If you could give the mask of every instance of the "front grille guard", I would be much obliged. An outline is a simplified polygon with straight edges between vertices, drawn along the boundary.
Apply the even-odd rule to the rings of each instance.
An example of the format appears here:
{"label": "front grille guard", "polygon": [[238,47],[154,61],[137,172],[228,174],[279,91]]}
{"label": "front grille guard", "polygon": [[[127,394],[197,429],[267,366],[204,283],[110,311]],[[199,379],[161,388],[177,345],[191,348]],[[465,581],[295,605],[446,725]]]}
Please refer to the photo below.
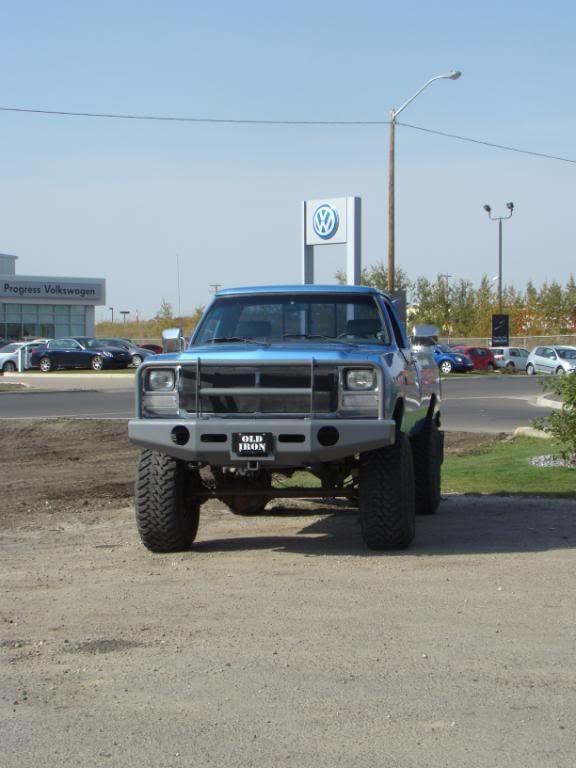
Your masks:
{"label": "front grille guard", "polygon": [[[311,418],[315,416],[339,418],[342,409],[343,377],[344,369],[352,367],[370,367],[376,372],[377,382],[377,392],[382,393],[382,372],[378,367],[365,362],[345,365],[340,362],[323,362],[319,364],[316,359],[301,361],[257,361],[244,366],[242,361],[211,361],[206,366],[207,368],[222,367],[233,367],[254,369],[259,373],[260,369],[285,367],[290,368],[301,367],[309,370],[310,387],[231,387],[219,388],[202,386],[202,359],[197,358],[195,364],[195,409],[181,409],[181,414],[193,418],[224,417],[243,418],[259,415],[286,417],[286,413],[263,413],[257,410],[253,412],[229,413],[207,411],[203,409],[202,398],[210,396],[246,396],[256,398],[270,396],[300,397],[304,396],[308,398],[308,410],[301,412],[290,412],[288,418]],[[316,385],[318,370],[329,369],[337,375],[336,387],[337,409],[332,412],[317,412],[315,406]],[[176,389],[181,396],[182,369],[192,366],[178,365],[176,371]],[[377,419],[383,419],[383,399],[380,395]]]}

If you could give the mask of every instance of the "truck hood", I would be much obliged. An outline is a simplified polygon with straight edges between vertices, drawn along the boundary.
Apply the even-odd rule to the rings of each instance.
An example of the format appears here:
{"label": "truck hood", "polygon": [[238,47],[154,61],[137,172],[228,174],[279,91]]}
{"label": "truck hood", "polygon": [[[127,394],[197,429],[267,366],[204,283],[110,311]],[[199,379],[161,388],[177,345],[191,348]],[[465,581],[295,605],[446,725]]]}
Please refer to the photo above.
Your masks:
{"label": "truck hood", "polygon": [[237,342],[205,345],[191,348],[183,352],[158,355],[146,359],[146,364],[157,365],[163,363],[193,363],[198,358],[206,362],[216,362],[220,361],[245,363],[252,362],[308,362],[313,359],[317,362],[369,362],[376,363],[391,354],[391,349],[381,344],[354,344],[334,342],[311,343],[305,342],[269,344],[243,343]]}

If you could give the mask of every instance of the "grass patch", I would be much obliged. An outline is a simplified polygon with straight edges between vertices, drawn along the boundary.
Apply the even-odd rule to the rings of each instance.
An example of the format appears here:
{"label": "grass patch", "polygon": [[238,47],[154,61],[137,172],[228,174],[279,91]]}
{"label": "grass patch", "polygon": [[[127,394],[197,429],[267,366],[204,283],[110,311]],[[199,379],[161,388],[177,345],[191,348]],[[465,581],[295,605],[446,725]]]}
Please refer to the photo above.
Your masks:
{"label": "grass patch", "polygon": [[560,445],[557,441],[523,437],[519,437],[492,444],[471,453],[467,452],[459,455],[447,455],[443,466],[442,477],[442,492],[475,493],[501,495],[550,495],[576,498],[576,470],[567,468],[549,468],[533,466],[527,462],[530,458],[546,454],[560,455]]}

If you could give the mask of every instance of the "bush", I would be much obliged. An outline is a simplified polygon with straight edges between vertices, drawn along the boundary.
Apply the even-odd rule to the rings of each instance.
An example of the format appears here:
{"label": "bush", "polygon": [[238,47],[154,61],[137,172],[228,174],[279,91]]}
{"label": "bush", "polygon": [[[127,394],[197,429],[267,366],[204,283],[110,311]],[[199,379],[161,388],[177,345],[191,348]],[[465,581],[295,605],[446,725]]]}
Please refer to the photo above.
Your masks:
{"label": "bush", "polygon": [[550,416],[536,421],[535,426],[552,435],[563,445],[562,457],[576,461],[576,372],[563,375],[550,375],[545,378],[543,386],[545,391],[559,395],[562,405],[561,409],[554,411]]}

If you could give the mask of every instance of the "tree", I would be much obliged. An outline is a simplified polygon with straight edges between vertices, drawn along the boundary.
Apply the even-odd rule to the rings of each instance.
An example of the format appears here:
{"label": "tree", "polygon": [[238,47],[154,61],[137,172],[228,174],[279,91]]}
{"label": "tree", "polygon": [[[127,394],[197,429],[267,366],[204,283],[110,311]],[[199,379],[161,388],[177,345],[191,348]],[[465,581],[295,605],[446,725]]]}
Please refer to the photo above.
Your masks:
{"label": "tree", "polygon": [[161,306],[155,317],[156,320],[169,322],[173,321],[173,309],[172,305],[163,298],[162,301]]}

